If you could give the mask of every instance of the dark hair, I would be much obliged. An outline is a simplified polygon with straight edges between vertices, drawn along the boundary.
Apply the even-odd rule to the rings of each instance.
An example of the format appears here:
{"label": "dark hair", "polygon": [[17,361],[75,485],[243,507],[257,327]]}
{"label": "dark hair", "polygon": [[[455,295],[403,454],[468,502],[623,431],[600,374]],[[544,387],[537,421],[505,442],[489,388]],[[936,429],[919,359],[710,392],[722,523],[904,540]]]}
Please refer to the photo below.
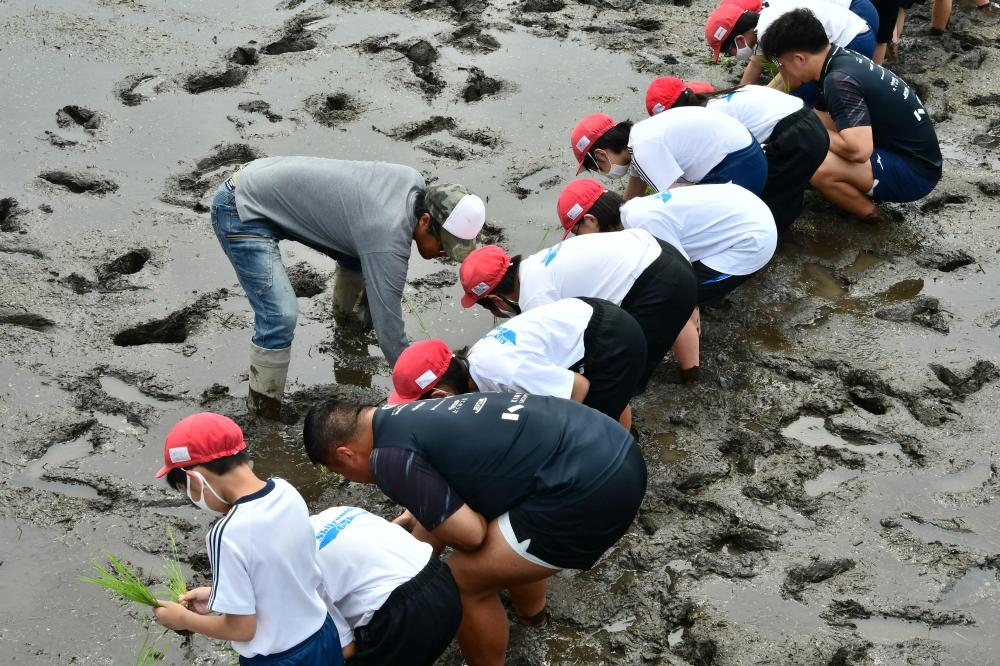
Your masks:
{"label": "dark hair", "polygon": [[632,122],[627,120],[618,123],[593,142],[588,151],[586,156],[583,161],[584,168],[589,171],[595,171],[597,168],[594,156],[594,150],[599,149],[609,150],[613,152],[617,153],[627,150],[630,132],[632,127]]}
{"label": "dark hair", "polygon": [[425,214],[431,215],[429,228],[432,233],[439,242],[441,241],[440,232],[442,227],[441,223],[434,218],[426,204],[425,190],[417,191],[414,204],[414,219],[419,220]]}
{"label": "dark hair", "polygon": [[688,88],[685,89],[674,103],[671,108],[690,106],[705,106],[710,100],[729,95],[739,92],[745,89],[745,85],[741,84],[727,88],[703,93],[697,93]]}
{"label": "dark hair", "polygon": [[830,45],[829,38],[822,24],[810,10],[805,8],[799,8],[783,14],[769,26],[759,42],[759,47],[767,58],[773,59],[791,51],[801,51],[813,54],[818,53]]}
{"label": "dark hair", "polygon": [[221,476],[227,473],[238,466],[248,464],[250,459],[246,449],[245,449],[234,454],[218,458],[207,462],[185,467],[179,467],[171,469],[166,475],[166,479],[171,488],[178,490],[180,486],[186,487],[187,483],[185,470],[188,470],[195,466],[203,467],[214,474]]}
{"label": "dark hair", "polygon": [[727,53],[734,46],[736,36],[740,35],[757,26],[759,21],[759,13],[746,10],[738,19],[726,39],[721,45],[720,50],[721,53]]}
{"label": "dark hair", "polygon": [[595,217],[598,223],[599,231],[601,232],[616,231],[621,225],[621,220],[620,209],[624,202],[622,196],[616,192],[610,190],[603,192],[586,213]]}
{"label": "dark hair", "polygon": [[371,405],[363,404],[332,398],[316,403],[306,415],[303,432],[303,440],[307,455],[313,464],[322,463],[328,451],[354,438],[359,430],[359,417],[362,411]]}
{"label": "dark hair", "polygon": [[448,367],[436,384],[419,397],[421,400],[431,398],[434,390],[444,385],[457,389],[459,394],[467,392],[468,383],[470,378],[467,356],[469,348],[465,347],[461,349],[454,351]]}
{"label": "dark hair", "polygon": [[[504,275],[495,287],[487,293],[501,295],[513,292],[517,279],[519,267],[523,256],[519,254],[512,257],[511,262]],[[486,298],[480,298],[476,302],[487,310],[491,310],[490,303]]]}

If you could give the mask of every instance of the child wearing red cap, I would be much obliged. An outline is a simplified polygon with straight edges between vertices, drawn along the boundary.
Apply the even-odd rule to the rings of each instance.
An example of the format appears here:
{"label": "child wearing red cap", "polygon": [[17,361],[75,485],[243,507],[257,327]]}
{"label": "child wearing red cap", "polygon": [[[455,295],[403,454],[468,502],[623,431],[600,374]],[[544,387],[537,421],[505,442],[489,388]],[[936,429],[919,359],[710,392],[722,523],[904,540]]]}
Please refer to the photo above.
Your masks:
{"label": "child wearing red cap", "polygon": [[471,347],[452,353],[443,341],[435,339],[414,343],[402,353],[393,370],[393,388],[388,404],[401,404],[425,398],[434,398],[473,392],[519,392],[573,399],[618,420],[627,430],[631,425],[631,412],[628,405],[646,363],[646,340],[641,328],[632,316],[614,304],[601,299],[584,297],[563,299],[533,309],[508,320],[488,333]]}
{"label": "child wearing red cap", "polygon": [[[698,284],[698,304],[707,304],[715,302],[764,267],[772,257],[776,246],[777,232],[771,213],[759,198],[742,188],[732,184],[690,186],[651,196],[635,198],[624,204],[619,194],[607,190],[595,179],[577,179],[568,184],[559,196],[557,211],[564,229],[584,236],[601,232],[629,232],[644,230],[679,250],[692,264]],[[700,318],[697,306],[673,345],[674,355],[686,383],[698,382],[700,357]]]}
{"label": "child wearing red cap", "polygon": [[603,299],[619,306],[634,318],[644,334],[646,346],[646,362],[637,382],[636,394],[644,391],[652,373],[663,358],[690,316],[696,301],[695,278],[690,265],[676,248],[655,238],[646,231],[636,229],[607,237],[583,236],[565,239],[560,243],[528,257],[510,256],[499,246],[486,246],[471,253],[461,266],[459,276],[464,292],[461,305],[468,308],[477,303],[498,317],[509,318],[566,298],[589,297]]}
{"label": "child wearing red cap", "polygon": [[198,412],[173,426],[164,443],[164,466],[156,473],[176,489],[182,489],[197,507],[225,515],[208,532],[206,543],[212,573],[213,587],[199,587],[181,596],[179,603],[164,600],[154,611],[156,621],[167,628],[192,632],[231,642],[241,665],[263,664],[293,666],[343,664],[338,632],[317,589],[322,581],[316,558],[315,537],[305,502],[295,489],[282,479],[261,480],[252,472],[240,426],[220,414]]}
{"label": "child wearing red cap", "polygon": [[680,108],[669,110],[634,124],[628,121],[616,123],[606,114],[591,114],[582,119],[571,132],[571,145],[579,166],[578,173],[583,170],[599,171],[612,179],[630,176],[625,192],[625,200],[644,194],[648,184],[655,192],[665,192],[677,183],[736,183],[757,194],[762,193],[767,176],[767,163],[759,143],[739,122],[717,111],[700,108]]}
{"label": "child wearing red cap", "polygon": [[719,111],[737,120],[748,129],[762,146],[768,165],[767,180],[761,197],[770,209],[779,230],[787,228],[800,215],[803,205],[803,196],[812,176],[824,161],[829,150],[830,138],[819,117],[803,104],[801,99],[769,87],[754,85],[743,85],[714,92],[710,85],[699,82],[685,82],[675,77],[661,77],[651,82],[646,97],[646,106],[651,116],[667,109],[688,106],[700,106]]}

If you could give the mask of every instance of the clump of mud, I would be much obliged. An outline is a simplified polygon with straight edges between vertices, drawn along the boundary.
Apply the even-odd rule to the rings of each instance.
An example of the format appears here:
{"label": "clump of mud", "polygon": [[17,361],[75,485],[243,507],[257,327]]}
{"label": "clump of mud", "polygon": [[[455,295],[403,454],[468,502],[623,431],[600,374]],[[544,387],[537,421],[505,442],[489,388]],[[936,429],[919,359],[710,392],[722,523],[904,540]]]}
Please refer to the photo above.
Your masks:
{"label": "clump of mud", "polygon": [[221,70],[198,70],[184,77],[183,86],[186,91],[192,94],[199,94],[213,90],[232,87],[239,85],[247,78],[248,72],[246,68],[239,65],[230,64]]}
{"label": "clump of mud", "polygon": [[444,41],[453,47],[465,53],[478,54],[490,53],[500,48],[500,42],[490,34],[482,31],[481,27],[474,21],[463,25],[446,37]]}
{"label": "clump of mud", "polygon": [[340,91],[332,93],[320,93],[312,95],[305,100],[305,108],[316,121],[326,126],[333,127],[349,122],[357,118],[364,110],[363,106],[356,98],[345,92]]}
{"label": "clump of mud", "polygon": [[288,20],[279,38],[265,45],[260,51],[265,55],[278,55],[312,50],[318,46],[318,42],[313,32],[306,30],[306,26],[320,19],[322,15],[312,14],[304,14]]}
{"label": "clump of mud", "polygon": [[382,133],[392,138],[404,141],[413,141],[428,135],[443,131],[454,130],[457,126],[457,122],[454,118],[445,116],[435,115],[423,120],[406,123],[390,130],[384,131]]}
{"label": "clump of mud", "polygon": [[21,229],[19,218],[25,213],[24,209],[20,207],[16,199],[10,197],[0,199],[0,232],[15,232]]}
{"label": "clump of mud", "polygon": [[417,87],[429,98],[438,95],[444,88],[446,84],[433,65],[439,58],[438,50],[429,42],[424,39],[416,39],[402,42],[396,41],[397,33],[368,37],[354,46],[367,53],[379,53],[390,50],[401,54],[410,62],[412,71],[418,80]]}
{"label": "clump of mud", "polygon": [[65,128],[74,126],[79,126],[92,133],[98,129],[102,124],[102,120],[100,114],[90,109],[76,105],[67,105],[58,110],[56,114],[56,119],[58,127]]}
{"label": "clump of mud", "polygon": [[462,93],[462,98],[468,103],[478,101],[487,96],[495,95],[504,89],[504,83],[497,79],[487,76],[479,67],[471,67],[469,70],[469,75]]}
{"label": "clump of mud", "polygon": [[329,274],[318,270],[306,263],[299,263],[287,268],[287,274],[297,298],[310,298],[319,295],[325,291],[330,278]]}
{"label": "clump of mud", "polygon": [[239,103],[238,106],[239,109],[248,113],[257,113],[262,115],[269,121],[273,123],[279,122],[283,120],[283,116],[271,110],[271,106],[268,102],[261,100],[253,100]]}
{"label": "clump of mud", "polygon": [[210,189],[218,186],[222,179],[208,177],[223,167],[243,164],[264,156],[262,152],[246,144],[218,144],[204,157],[197,161],[192,170],[172,177],[168,180],[165,191],[160,197],[162,202],[189,208],[197,212],[207,212],[209,208],[200,201]]}
{"label": "clump of mud", "polygon": [[119,187],[112,179],[81,171],[51,170],[40,173],[39,178],[57,186],[62,187],[74,193],[84,193],[102,195],[116,191]]}
{"label": "clump of mud", "polygon": [[558,12],[565,8],[566,4],[565,0],[523,0],[519,6],[520,10],[525,12],[542,13]]}
{"label": "clump of mud", "polygon": [[249,44],[234,48],[229,54],[227,60],[231,63],[242,66],[256,66],[259,62],[260,56],[256,46]]}

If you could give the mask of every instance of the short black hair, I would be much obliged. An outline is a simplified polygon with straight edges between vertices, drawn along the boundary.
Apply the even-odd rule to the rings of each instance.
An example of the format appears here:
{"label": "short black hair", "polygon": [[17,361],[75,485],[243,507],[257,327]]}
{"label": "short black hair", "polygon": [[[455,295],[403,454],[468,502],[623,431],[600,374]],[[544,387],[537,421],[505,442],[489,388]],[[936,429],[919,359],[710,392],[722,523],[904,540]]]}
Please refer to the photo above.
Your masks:
{"label": "short black hair", "polygon": [[615,231],[621,226],[621,221],[620,208],[624,202],[622,196],[616,192],[610,190],[603,192],[587,212],[587,213],[595,217],[598,223],[599,230],[602,232]]}
{"label": "short black hair", "polygon": [[443,385],[455,388],[460,393],[466,393],[470,377],[467,356],[469,348],[465,347],[454,352],[448,367],[434,386],[420,396],[420,400],[432,398],[433,391]]}
{"label": "short black hair", "polygon": [[687,106],[706,106],[709,101],[716,98],[723,97],[739,92],[746,88],[745,83],[727,88],[698,94],[689,88],[685,89],[671,108]]}
{"label": "short black hair", "polygon": [[303,432],[303,440],[307,455],[313,464],[321,464],[326,457],[327,452],[354,438],[359,430],[359,414],[370,405],[332,398],[316,403],[306,415]]}
{"label": "short black hair", "polygon": [[[246,449],[245,449],[234,454],[222,457],[203,463],[198,464],[197,466],[203,467],[214,474],[221,476],[227,473],[238,466],[248,464],[250,459]],[[187,467],[179,467],[171,469],[166,475],[166,479],[171,488],[178,490],[182,487],[186,488],[187,482],[187,477],[185,471],[190,469],[196,465],[192,465]]]}
{"label": "short black hair", "polygon": [[594,156],[594,150],[599,149],[610,150],[617,153],[627,150],[630,133],[633,123],[627,120],[618,123],[613,127],[608,130],[596,140],[591,145],[583,161],[584,168],[589,171],[593,171],[597,170],[596,162]]}
{"label": "short black hair", "polygon": [[801,51],[813,54],[819,53],[830,45],[830,41],[823,25],[809,9],[799,8],[783,14],[769,26],[759,42],[759,47],[766,57],[772,60],[791,51]]}
{"label": "short black hair", "polygon": [[440,233],[442,226],[440,222],[436,220],[426,204],[425,190],[417,191],[414,204],[414,219],[419,220],[425,214],[430,215],[430,229],[432,233],[439,242],[441,241]]}
{"label": "short black hair", "polygon": [[[523,256],[519,254],[512,257],[511,262],[504,275],[495,287],[488,294],[504,295],[513,292],[517,280],[519,267]],[[476,303],[490,311],[490,304],[488,300],[484,298],[479,298]]]}

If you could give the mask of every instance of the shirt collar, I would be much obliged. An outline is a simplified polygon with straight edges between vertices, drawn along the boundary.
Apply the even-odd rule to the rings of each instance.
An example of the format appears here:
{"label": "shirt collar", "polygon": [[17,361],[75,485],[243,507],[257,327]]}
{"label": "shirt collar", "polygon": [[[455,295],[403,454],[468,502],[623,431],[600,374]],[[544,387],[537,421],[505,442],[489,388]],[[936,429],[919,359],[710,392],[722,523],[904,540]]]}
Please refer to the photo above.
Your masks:
{"label": "shirt collar", "polygon": [[234,505],[245,503],[264,497],[275,488],[274,480],[269,478],[266,482],[265,486],[260,490],[245,496],[241,497],[234,502]]}
{"label": "shirt collar", "polygon": [[828,52],[821,71],[819,81],[821,84],[827,73],[828,69],[834,56],[842,50],[838,45],[832,44]]}

